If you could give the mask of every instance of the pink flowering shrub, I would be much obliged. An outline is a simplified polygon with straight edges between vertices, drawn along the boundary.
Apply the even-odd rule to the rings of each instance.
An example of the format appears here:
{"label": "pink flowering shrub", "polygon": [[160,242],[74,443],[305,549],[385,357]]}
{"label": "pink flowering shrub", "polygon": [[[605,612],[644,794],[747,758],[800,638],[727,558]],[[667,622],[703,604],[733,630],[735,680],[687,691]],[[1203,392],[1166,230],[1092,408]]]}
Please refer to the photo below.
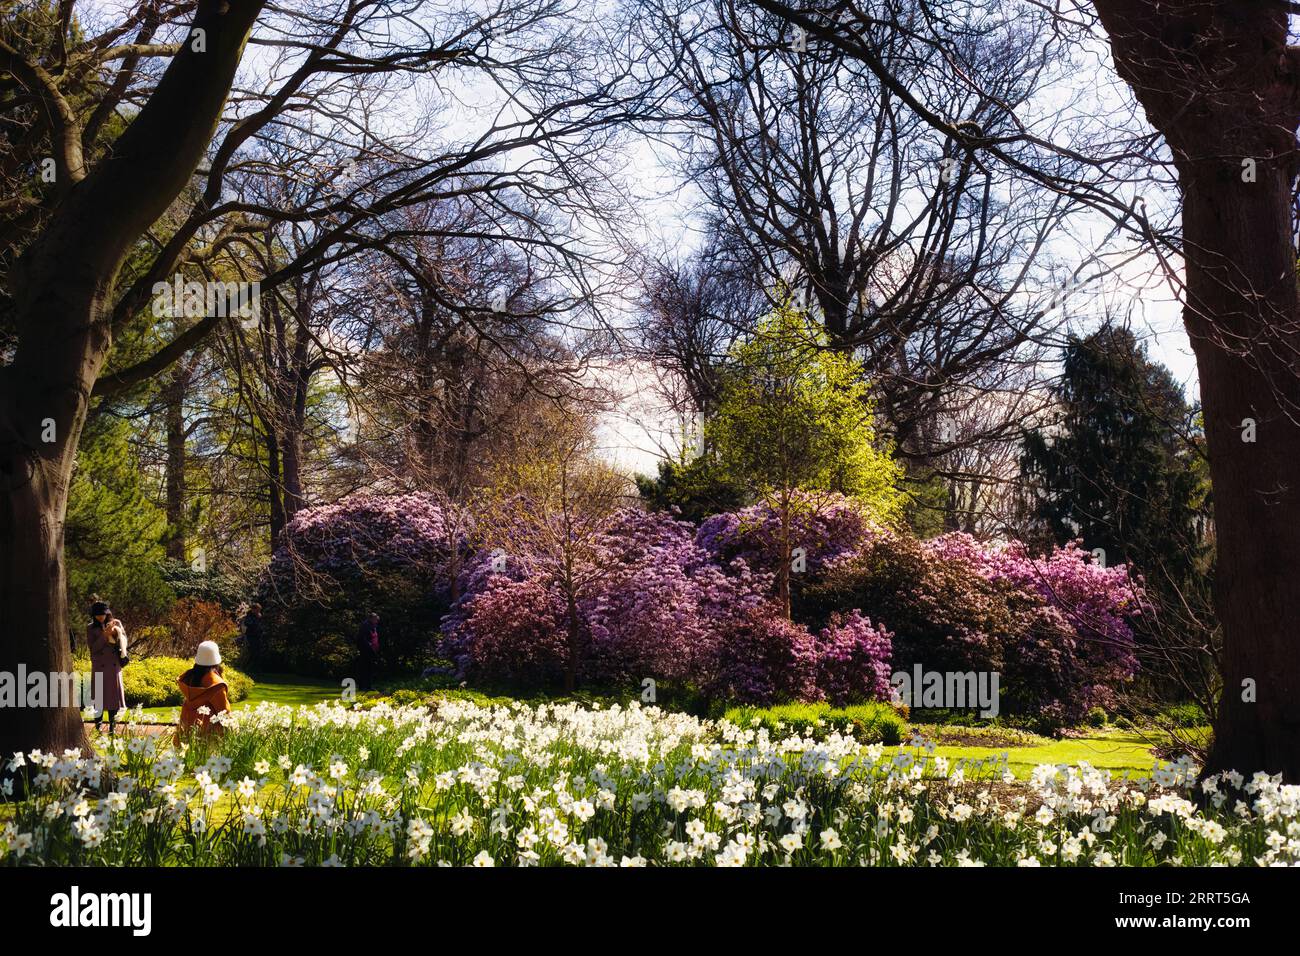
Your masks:
{"label": "pink flowering shrub", "polygon": [[458,514],[449,514],[436,496],[424,492],[399,495],[354,494],[334,504],[300,510],[285,528],[268,570],[272,578],[280,580],[286,575],[300,577],[302,572],[358,578],[398,569],[427,573],[445,582],[448,569],[446,560],[452,541],[463,535],[465,519]]}
{"label": "pink flowering shrub", "polygon": [[429,657],[439,618],[447,607],[450,579],[466,550],[461,536],[467,524],[464,514],[448,511],[435,495],[417,493],[386,496],[356,494],[331,505],[301,510],[286,527],[257,588],[258,599],[263,605],[270,659],[261,663],[289,668],[298,673],[339,675],[349,673],[355,655],[351,642],[363,614],[372,610],[380,615],[380,659],[401,668],[419,666]]}
{"label": "pink flowering shrub", "polygon": [[[1124,564],[1105,568],[1074,543],[1035,559],[1019,541],[999,548],[985,548],[968,535],[955,533],[941,536],[925,544],[934,555],[965,562],[988,581],[1006,582],[1027,593],[1037,595],[1072,630],[1075,638],[1070,655],[1058,665],[1068,671],[1077,671],[1086,685],[1082,691],[1093,706],[1113,707],[1116,687],[1132,678],[1137,668],[1134,634],[1131,622],[1143,613],[1145,598],[1140,581],[1133,580]],[[1086,667],[1074,667],[1076,657],[1086,661]]]}
{"label": "pink flowering shrub", "polygon": [[[585,683],[636,690],[646,678],[692,688],[712,699],[749,704],[828,699],[837,704],[888,698],[891,668],[1000,672],[1003,709],[1056,725],[1076,721],[1094,705],[1110,706],[1135,667],[1131,621],[1143,609],[1141,591],[1123,568],[1103,568],[1073,545],[1037,559],[1017,544],[994,549],[955,533],[926,542],[869,525],[849,501],[837,499],[798,518],[794,540],[806,550],[808,578],[796,594],[796,622],[785,620],[771,601],[777,522],[762,506],[707,519],[699,529],[664,512],[619,511],[607,516],[578,552],[576,607],[579,679]],[[532,516],[508,537],[511,553],[467,552],[461,537],[469,522],[430,495],[360,496],[300,513],[285,531],[259,588],[271,646],[281,664],[303,672],[346,672],[352,660],[351,639],[363,611],[380,612],[381,654],[392,663],[408,666],[425,661],[440,618],[439,652],[453,661],[462,679],[530,688],[559,685],[571,652],[568,596],[559,585],[553,532]]]}
{"label": "pink flowering shrub", "polygon": [[466,625],[473,628],[473,639],[464,640],[457,644],[454,656],[461,672],[492,683],[518,687],[541,687],[558,685],[562,681],[568,657],[568,637],[565,607],[558,593],[546,587],[539,575],[516,580],[505,574],[492,574],[484,579],[483,588],[472,598],[472,607],[458,633],[464,635]]}
{"label": "pink flowering shrub", "polygon": [[949,535],[928,543],[893,533],[879,533],[861,550],[829,564],[820,579],[802,593],[797,609],[800,619],[818,621],[849,608],[864,608],[893,633],[893,667],[907,671],[917,664],[930,671],[997,671],[1001,676],[1002,712],[1030,716],[1049,727],[1078,721],[1093,706],[1114,704],[1116,689],[1133,676],[1135,664],[1129,619],[1141,609],[1122,570],[1096,568],[1076,549],[1060,549],[1042,560],[1028,557],[1022,548],[986,549],[967,536]]}
{"label": "pink flowering shrub", "polygon": [[[771,578],[738,559],[725,569],[697,542],[693,526],[666,514],[625,510],[612,517],[591,560],[604,569],[577,600],[580,622],[580,680],[598,685],[638,688],[646,678],[689,686],[711,699],[753,704],[831,698],[840,701],[888,698],[889,635],[856,612],[838,619],[819,636],[783,618],[770,600]],[[567,600],[554,580],[524,554],[507,556],[493,569],[490,555],[480,553],[468,564],[462,577],[462,597],[444,619],[442,651],[453,660],[462,679],[527,687],[555,686],[562,679],[568,645]]]}
{"label": "pink flowering shrub", "polygon": [[[590,582],[577,597],[581,633],[580,678],[604,684],[639,686],[643,678],[692,684],[702,662],[711,655],[721,623],[760,604],[771,581],[742,565],[726,575],[694,541],[694,527],[664,514],[628,510],[615,513],[587,561],[593,565],[583,577]],[[443,651],[455,664],[464,680],[530,682],[539,687],[554,681],[554,673],[544,669],[531,676],[518,673],[511,662],[520,658],[522,651],[508,651],[503,641],[551,643],[550,625],[521,607],[508,639],[489,634],[489,629],[502,627],[500,602],[513,595],[520,601],[538,602],[540,593],[558,610],[567,641],[567,621],[563,591],[547,572],[524,552],[504,556],[504,567],[494,572],[490,554],[476,554],[462,578],[461,598],[443,621]],[[527,624],[540,629],[530,637]]]}

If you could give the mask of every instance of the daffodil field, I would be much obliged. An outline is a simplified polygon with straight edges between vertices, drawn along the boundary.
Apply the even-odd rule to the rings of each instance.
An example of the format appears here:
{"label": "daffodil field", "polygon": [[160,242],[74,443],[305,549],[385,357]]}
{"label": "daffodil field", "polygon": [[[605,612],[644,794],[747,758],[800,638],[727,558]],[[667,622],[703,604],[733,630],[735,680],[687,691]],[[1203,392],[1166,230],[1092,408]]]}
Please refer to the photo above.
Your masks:
{"label": "daffodil field", "polygon": [[1029,866],[1286,865],[1300,861],[1300,789],[1259,773],[1249,780],[1229,772],[1197,783],[1195,767],[1186,761],[1157,766],[1149,777],[1123,781],[1090,767],[1040,767],[1026,784],[995,762],[954,767],[920,739],[894,749],[833,735],[822,741],[708,721],[651,707],[491,706],[448,700],[433,707],[378,705],[366,710],[333,704],[296,708],[266,703],[226,715],[224,734],[175,750],[168,737],[128,736],[106,741],[98,755],[14,754],[8,765],[29,775],[31,790],[21,801],[10,790],[0,803],[0,864],[139,866],[176,865],[700,866]]}

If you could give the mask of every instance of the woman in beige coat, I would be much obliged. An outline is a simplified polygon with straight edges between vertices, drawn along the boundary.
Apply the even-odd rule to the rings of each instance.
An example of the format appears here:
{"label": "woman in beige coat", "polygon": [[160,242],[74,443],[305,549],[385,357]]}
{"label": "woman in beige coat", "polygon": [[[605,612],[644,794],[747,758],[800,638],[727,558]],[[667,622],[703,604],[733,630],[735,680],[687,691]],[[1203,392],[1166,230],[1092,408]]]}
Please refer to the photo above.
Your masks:
{"label": "woman in beige coat", "polygon": [[99,689],[99,698],[93,702],[96,710],[95,727],[99,731],[103,717],[107,713],[110,735],[115,734],[115,717],[117,712],[127,706],[122,675],[123,662],[126,657],[127,639],[121,622],[115,618],[106,603],[96,601],[90,609],[91,619],[86,632],[86,642],[91,655],[93,687]]}

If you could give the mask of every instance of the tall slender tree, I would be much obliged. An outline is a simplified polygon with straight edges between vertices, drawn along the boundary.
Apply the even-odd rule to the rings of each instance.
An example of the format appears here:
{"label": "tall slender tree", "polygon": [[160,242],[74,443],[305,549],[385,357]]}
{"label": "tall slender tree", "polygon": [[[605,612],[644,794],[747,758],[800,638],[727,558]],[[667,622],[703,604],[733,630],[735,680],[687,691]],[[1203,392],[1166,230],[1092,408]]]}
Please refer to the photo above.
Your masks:
{"label": "tall slender tree", "polygon": [[793,531],[797,517],[823,506],[829,492],[857,497],[871,517],[885,522],[896,517],[903,500],[896,487],[901,472],[877,436],[862,365],[829,348],[826,335],[805,314],[787,303],[761,322],[752,337],[734,346],[717,414],[705,425],[724,475],[770,507],[779,519],[777,588],[785,616],[790,617]]}
{"label": "tall slender tree", "polygon": [[1203,509],[1207,490],[1194,462],[1199,450],[1195,438],[1195,410],[1186,403],[1181,389],[1165,367],[1148,359],[1145,348],[1128,329],[1109,325],[1083,338],[1073,338],[1065,350],[1062,377],[1054,391],[1060,415],[1026,434],[1022,467],[1028,482],[1030,517],[1039,520],[1056,545],[1081,538],[1086,549],[1101,549],[1106,563],[1123,563],[1148,576],[1184,581],[1204,567],[1206,532]]}

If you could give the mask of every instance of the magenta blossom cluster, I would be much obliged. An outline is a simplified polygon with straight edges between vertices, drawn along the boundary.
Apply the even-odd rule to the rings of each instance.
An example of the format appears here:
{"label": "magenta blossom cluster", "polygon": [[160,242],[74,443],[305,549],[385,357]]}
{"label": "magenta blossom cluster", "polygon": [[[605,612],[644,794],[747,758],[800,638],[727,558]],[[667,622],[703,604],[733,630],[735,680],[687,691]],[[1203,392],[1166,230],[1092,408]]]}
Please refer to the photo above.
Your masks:
{"label": "magenta blossom cluster", "polygon": [[[737,559],[726,566],[698,543],[694,527],[667,514],[626,510],[612,515],[595,544],[585,541],[575,579],[584,582],[572,599],[545,562],[521,555],[478,553],[467,567],[461,581],[461,597],[443,621],[442,652],[454,661],[462,679],[535,687],[558,683],[565,670],[576,623],[580,681],[638,688],[646,678],[689,685],[711,698],[761,704],[781,700],[886,699],[889,637],[855,614],[818,636],[784,618],[770,600],[772,578]],[[829,682],[825,692],[817,683],[824,675]]]}
{"label": "magenta blossom cluster", "polygon": [[857,609],[846,613],[833,613],[827,626],[819,632],[817,639],[817,685],[822,695],[836,706],[859,701],[889,699],[892,650],[892,635],[883,627],[874,624]]}
{"label": "magenta blossom cluster", "polygon": [[[1135,578],[1124,564],[1106,567],[1073,542],[1040,557],[1031,556],[1023,543],[1013,542],[997,547],[984,546],[967,534],[950,533],[926,542],[927,550],[939,557],[964,561],[987,580],[1008,582],[1023,590],[1038,595],[1049,607],[1054,608],[1075,632],[1082,652],[1097,661],[1104,661],[1110,678],[1129,679],[1138,669],[1131,622],[1143,613],[1145,598],[1140,578]],[[1111,698],[1106,689],[1098,687],[1098,696]]]}
{"label": "magenta blossom cluster", "polygon": [[817,685],[819,661],[817,641],[806,627],[784,618],[775,606],[768,604],[751,610],[731,621],[721,633],[714,653],[699,677],[700,686],[710,698],[763,706],[785,701],[810,701],[823,699],[824,695]]}
{"label": "magenta blossom cluster", "polygon": [[276,583],[310,574],[336,576],[347,579],[398,569],[429,571],[445,578],[449,566],[448,557],[453,547],[463,547],[469,521],[460,511],[453,513],[435,496],[424,492],[399,495],[352,494],[336,503],[300,510],[283,530],[266,574]]}
{"label": "magenta blossom cluster", "polygon": [[561,595],[539,576],[516,578],[501,573],[489,573],[480,579],[471,599],[460,603],[452,611],[452,623],[444,619],[443,653],[455,660],[461,676],[521,687],[555,686],[562,680],[567,662],[568,646],[565,604]]}
{"label": "magenta blossom cluster", "polygon": [[446,609],[454,567],[469,554],[465,536],[470,527],[467,514],[430,493],[395,495],[355,494],[330,505],[301,510],[286,526],[256,591],[264,607],[268,659],[260,663],[309,674],[348,675],[354,663],[353,637],[363,614],[373,612],[380,614],[381,660],[405,669],[425,666],[440,616]]}
{"label": "magenta blossom cluster", "polygon": [[[443,621],[442,649],[465,679],[544,685],[564,670],[576,618],[581,680],[638,685],[643,679],[691,681],[714,646],[724,621],[762,603],[772,582],[741,564],[728,575],[694,542],[694,527],[664,514],[627,510],[612,515],[598,536],[575,547],[572,595],[553,565],[524,550],[476,554],[462,576],[460,598]],[[550,655],[533,674],[520,673],[514,664],[528,654]],[[509,649],[509,642],[540,646],[538,650]]]}

